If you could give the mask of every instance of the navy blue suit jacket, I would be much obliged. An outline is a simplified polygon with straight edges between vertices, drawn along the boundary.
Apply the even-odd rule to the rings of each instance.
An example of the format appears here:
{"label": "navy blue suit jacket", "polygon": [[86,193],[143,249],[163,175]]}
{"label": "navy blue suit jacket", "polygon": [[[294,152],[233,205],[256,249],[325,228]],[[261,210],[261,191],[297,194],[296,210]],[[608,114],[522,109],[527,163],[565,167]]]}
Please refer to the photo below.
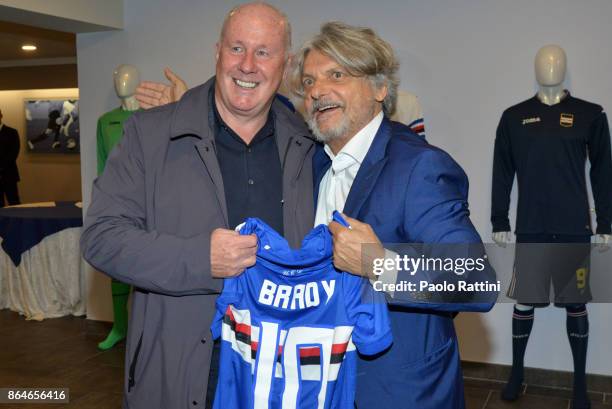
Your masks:
{"label": "navy blue suit jacket", "polygon": [[[382,123],[352,185],[342,213],[369,224],[383,243],[481,243],[481,239],[470,221],[467,202],[468,190],[468,179],[461,167],[445,152],[430,145],[404,125],[385,118]],[[451,311],[488,311],[494,303],[437,304],[391,299],[389,305],[394,341],[393,347],[374,359],[361,359],[358,366],[356,404],[358,408],[455,409],[464,407],[463,387],[458,348]],[[320,146],[313,158],[313,166],[316,200],[320,182],[332,162]]]}

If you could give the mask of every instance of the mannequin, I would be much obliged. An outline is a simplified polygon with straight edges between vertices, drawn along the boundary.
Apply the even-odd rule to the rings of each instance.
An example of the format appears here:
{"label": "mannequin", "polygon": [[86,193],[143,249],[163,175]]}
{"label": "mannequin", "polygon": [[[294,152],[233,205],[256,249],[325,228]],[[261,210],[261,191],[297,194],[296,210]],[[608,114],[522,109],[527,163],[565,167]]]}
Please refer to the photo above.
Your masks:
{"label": "mannequin", "polygon": [[140,82],[140,75],[138,69],[131,65],[120,65],[114,70],[113,75],[114,85],[117,96],[121,99],[121,106],[124,111],[135,111],[139,109],[139,104],[134,95],[137,87]]}
{"label": "mannequin", "polygon": [[[537,94],[537,98],[543,103],[550,106],[559,103],[567,93],[564,88],[563,84],[565,79],[567,64],[567,60],[565,52],[559,45],[546,45],[539,49],[536,55],[535,62],[535,72],[536,80],[539,86]],[[492,237],[493,241],[504,248],[511,240],[511,231],[501,231],[499,232],[493,232]],[[607,245],[610,241],[611,235],[607,234],[598,234],[596,243],[600,245]]]}
{"label": "mannequin", "polygon": [[418,97],[410,92],[400,90],[398,93],[396,112],[391,119],[406,124],[415,133],[425,139],[425,129],[422,109]]}
{"label": "mannequin", "polygon": [[[139,105],[134,95],[140,80],[140,76],[137,68],[131,65],[120,65],[113,71],[113,79],[115,91],[121,102],[121,106],[101,116],[98,121],[97,130],[97,142],[98,174],[102,174],[107,159],[112,149],[121,138],[123,131],[123,123],[135,112],[139,110]],[[127,333],[128,316],[127,305],[131,286],[112,280],[111,284],[114,318],[113,327],[105,340],[98,344],[99,349],[106,350],[111,348],[126,337]]]}
{"label": "mannequin", "polygon": [[565,53],[561,47],[554,45],[548,45],[543,47],[537,52],[535,60],[535,70],[536,80],[539,85],[538,96],[539,100],[549,106],[559,103],[566,93],[563,87],[564,78],[566,73],[567,61]]}
{"label": "mannequin", "polygon": [[584,167],[587,154],[591,163],[591,180],[597,213],[597,240],[602,247],[610,241],[611,211],[609,179],[612,175],[612,160],[610,156],[610,135],[606,116],[601,106],[572,97],[563,86],[567,63],[565,51],[557,45],[546,45],[538,51],[535,60],[535,73],[539,88],[536,96],[507,109],[500,120],[495,143],[492,206],[493,240],[502,247],[511,241],[511,235],[508,214],[510,195],[515,174],[518,180],[519,200],[517,216],[515,265],[508,295],[517,301],[512,318],[513,360],[511,375],[501,394],[502,399],[512,401],[519,398],[522,390],[524,356],[534,320],[534,307],[548,306],[550,302],[549,288],[552,281],[555,292],[555,305],[567,309],[567,332],[574,362],[572,409],[587,409],[591,407],[587,392],[585,368],[588,339],[588,319],[586,303],[592,299],[588,285],[591,231]]}

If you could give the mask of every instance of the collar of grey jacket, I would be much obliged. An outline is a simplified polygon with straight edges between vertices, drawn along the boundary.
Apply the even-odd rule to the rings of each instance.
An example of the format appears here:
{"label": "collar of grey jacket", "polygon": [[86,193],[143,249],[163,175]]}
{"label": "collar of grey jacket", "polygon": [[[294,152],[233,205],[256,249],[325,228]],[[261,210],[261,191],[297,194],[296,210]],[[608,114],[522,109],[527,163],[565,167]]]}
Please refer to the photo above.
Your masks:
{"label": "collar of grey jacket", "polygon": [[[190,134],[202,139],[214,139],[214,135],[212,125],[208,119],[209,108],[208,93],[211,87],[214,86],[215,78],[214,76],[203,84],[188,90],[176,104],[173,115],[170,130],[170,135],[171,139]],[[272,104],[272,108],[275,118],[275,127],[277,135],[286,135],[290,137],[303,139],[303,141],[295,140],[300,144],[312,145],[314,141],[305,123],[301,117],[287,108],[283,103],[275,99]]]}

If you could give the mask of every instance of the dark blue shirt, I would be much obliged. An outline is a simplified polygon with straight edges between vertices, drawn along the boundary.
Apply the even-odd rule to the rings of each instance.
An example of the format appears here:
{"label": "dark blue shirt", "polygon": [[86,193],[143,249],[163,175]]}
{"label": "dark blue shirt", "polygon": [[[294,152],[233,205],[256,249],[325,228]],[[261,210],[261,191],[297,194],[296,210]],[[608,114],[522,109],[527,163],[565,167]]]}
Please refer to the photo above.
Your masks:
{"label": "dark blue shirt", "polygon": [[216,153],[222,176],[227,207],[229,225],[232,229],[249,217],[257,217],[283,235],[282,180],[282,172],[280,158],[275,136],[274,116],[271,110],[268,115],[266,123],[257,133],[251,142],[247,144],[225,123],[219,114],[214,101],[214,89],[211,89],[211,106],[213,110]]}
{"label": "dark blue shirt", "polygon": [[548,106],[535,97],[507,109],[503,114],[498,127],[494,154],[492,200],[492,217],[493,231],[510,231],[508,215],[510,195],[515,174],[518,182],[518,204],[516,228],[516,234],[553,234],[592,235],[585,172],[585,164],[587,156],[591,162],[590,177],[597,218],[596,234],[610,234],[612,214],[612,166],[610,136],[607,119],[601,106],[575,98],[568,94],[557,104]]}

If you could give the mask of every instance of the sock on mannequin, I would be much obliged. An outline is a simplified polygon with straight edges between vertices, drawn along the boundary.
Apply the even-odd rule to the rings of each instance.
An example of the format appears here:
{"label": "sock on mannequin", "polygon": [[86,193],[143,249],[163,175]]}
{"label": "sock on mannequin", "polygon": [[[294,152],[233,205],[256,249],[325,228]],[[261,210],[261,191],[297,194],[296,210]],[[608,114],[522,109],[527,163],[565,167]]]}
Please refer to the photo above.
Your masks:
{"label": "sock on mannequin", "polygon": [[521,304],[515,304],[512,321],[513,353],[513,360],[511,374],[507,383],[502,391],[501,396],[503,400],[512,401],[517,400],[521,392],[523,379],[524,365],[524,358],[527,345],[532,328],[534,319],[534,308],[530,306],[526,306]]}
{"label": "sock on mannequin", "polygon": [[130,285],[113,280],[111,283],[113,306],[114,320],[112,328],[106,339],[98,344],[98,348],[102,350],[107,350],[111,348],[127,336],[128,317],[127,304],[130,292]]}
{"label": "sock on mannequin", "polygon": [[567,332],[570,345],[572,352],[574,364],[573,390],[572,409],[589,409],[591,406],[587,393],[586,376],[586,362],[589,326],[587,310],[585,304],[566,307],[567,315]]}

